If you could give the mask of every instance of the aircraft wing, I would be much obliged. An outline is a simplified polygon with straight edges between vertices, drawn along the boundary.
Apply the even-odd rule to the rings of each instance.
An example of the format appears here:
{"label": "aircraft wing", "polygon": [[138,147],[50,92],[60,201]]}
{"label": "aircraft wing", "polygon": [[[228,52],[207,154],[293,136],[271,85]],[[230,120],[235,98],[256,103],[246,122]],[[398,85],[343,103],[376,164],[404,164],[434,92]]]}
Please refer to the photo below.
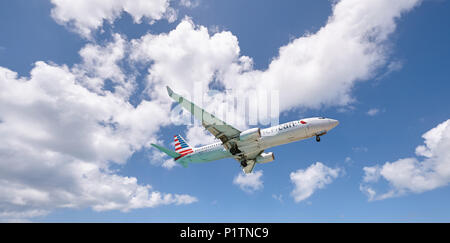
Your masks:
{"label": "aircraft wing", "polygon": [[167,86],[168,93],[171,98],[180,104],[187,110],[193,114],[195,118],[202,122],[203,127],[207,130],[218,139],[220,139],[224,144],[233,138],[239,137],[238,136],[242,132],[232,126],[227,124],[223,121],[213,115],[209,113],[190,101],[181,96],[177,94],[171,89]]}
{"label": "aircraft wing", "polygon": [[176,93],[169,87],[167,85],[167,90],[170,97],[175,101],[182,105],[183,109],[184,108],[193,114],[195,118],[202,122],[203,127],[207,130],[218,139],[222,141],[223,146],[229,151],[234,147],[239,149],[237,153],[232,153],[235,159],[240,162],[243,169],[245,173],[251,173],[256,163],[255,160],[256,157],[264,151],[257,148],[248,149],[244,149],[238,148],[239,142],[239,136],[241,131],[228,124],[211,114],[206,111],[195,104]]}

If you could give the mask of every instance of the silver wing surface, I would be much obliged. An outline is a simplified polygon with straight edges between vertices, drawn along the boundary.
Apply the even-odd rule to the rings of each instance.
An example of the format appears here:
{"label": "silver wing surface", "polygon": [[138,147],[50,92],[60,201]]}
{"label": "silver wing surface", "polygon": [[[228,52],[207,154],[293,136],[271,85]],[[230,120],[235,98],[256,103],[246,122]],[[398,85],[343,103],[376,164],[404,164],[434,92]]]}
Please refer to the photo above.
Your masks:
{"label": "silver wing surface", "polygon": [[[169,87],[167,85],[167,90],[170,97],[181,105],[185,109],[192,113],[196,119],[198,119],[202,124],[204,128],[221,141],[223,146],[232,154],[237,161],[239,161],[245,173],[251,173],[256,163],[255,158],[263,152],[263,150],[259,149],[257,141],[246,141],[245,145],[239,141],[239,138],[241,131],[226,123],[212,114],[206,111],[195,104],[176,93]],[[254,143],[254,146],[248,146],[250,143]]]}

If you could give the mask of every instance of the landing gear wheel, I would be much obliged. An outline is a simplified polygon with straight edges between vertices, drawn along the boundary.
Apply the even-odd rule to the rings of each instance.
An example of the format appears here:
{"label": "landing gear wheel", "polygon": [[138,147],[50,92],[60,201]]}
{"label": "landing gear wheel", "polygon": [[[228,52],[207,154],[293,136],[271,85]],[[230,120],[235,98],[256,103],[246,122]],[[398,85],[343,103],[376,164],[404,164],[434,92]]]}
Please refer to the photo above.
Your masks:
{"label": "landing gear wheel", "polygon": [[243,167],[247,167],[247,165],[248,165],[246,161],[241,161],[241,166]]}
{"label": "landing gear wheel", "polygon": [[238,153],[236,148],[234,147],[233,146],[230,150],[230,152],[233,156],[234,155]]}
{"label": "landing gear wheel", "polygon": [[316,141],[319,142],[320,142],[320,136],[316,136]]}
{"label": "landing gear wheel", "polygon": [[233,146],[234,147],[231,147],[230,152],[233,156],[234,155],[241,153],[241,151],[236,147],[238,146]]}

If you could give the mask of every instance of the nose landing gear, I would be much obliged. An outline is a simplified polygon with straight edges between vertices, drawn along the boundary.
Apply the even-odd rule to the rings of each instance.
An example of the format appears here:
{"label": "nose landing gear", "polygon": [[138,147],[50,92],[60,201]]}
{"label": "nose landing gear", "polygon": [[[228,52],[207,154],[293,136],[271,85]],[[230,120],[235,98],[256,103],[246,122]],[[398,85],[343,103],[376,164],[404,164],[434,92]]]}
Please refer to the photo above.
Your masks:
{"label": "nose landing gear", "polygon": [[316,141],[319,142],[320,142],[320,136],[324,135],[328,132],[325,130],[319,133],[316,133]]}

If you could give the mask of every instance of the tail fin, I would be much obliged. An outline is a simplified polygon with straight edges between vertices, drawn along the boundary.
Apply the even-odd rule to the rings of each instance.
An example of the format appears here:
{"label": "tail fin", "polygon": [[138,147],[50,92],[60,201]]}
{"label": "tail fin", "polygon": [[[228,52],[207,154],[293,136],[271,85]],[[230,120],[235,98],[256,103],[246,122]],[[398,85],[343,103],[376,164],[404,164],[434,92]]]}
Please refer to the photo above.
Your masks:
{"label": "tail fin", "polygon": [[163,152],[171,157],[175,159],[175,161],[182,165],[185,169],[188,165],[187,161],[178,160],[189,154],[194,152],[194,151],[191,146],[188,145],[180,135],[176,135],[174,139],[175,141],[175,151],[170,150],[156,144],[152,143],[152,146],[156,148],[160,151]]}
{"label": "tail fin", "polygon": [[176,135],[174,136],[175,148],[175,152],[176,152],[184,156],[185,155],[192,153],[193,153],[193,149],[184,139],[181,135]]}

